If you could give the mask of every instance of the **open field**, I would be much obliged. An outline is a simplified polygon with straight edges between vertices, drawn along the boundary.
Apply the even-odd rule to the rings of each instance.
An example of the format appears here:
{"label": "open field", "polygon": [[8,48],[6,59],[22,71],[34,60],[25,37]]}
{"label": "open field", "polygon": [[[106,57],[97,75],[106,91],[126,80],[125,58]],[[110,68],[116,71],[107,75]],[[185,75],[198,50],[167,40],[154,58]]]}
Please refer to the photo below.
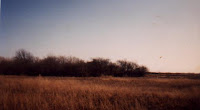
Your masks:
{"label": "open field", "polygon": [[167,78],[144,77],[142,78],[130,78],[100,77],[90,77],[86,78],[72,77],[38,77],[16,76],[0,76],[0,110],[12,110],[16,109],[21,110],[51,110],[55,109],[60,110],[148,110],[169,110],[173,109],[180,110],[200,110],[200,79],[177,78],[179,79]]}

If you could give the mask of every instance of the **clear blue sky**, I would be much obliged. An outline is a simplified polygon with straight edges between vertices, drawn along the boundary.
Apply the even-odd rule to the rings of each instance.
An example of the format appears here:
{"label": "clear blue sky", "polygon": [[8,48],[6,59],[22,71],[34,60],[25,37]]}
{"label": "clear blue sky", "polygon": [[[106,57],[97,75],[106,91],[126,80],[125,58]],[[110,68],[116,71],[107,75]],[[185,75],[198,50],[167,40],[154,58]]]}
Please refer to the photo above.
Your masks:
{"label": "clear blue sky", "polygon": [[0,48],[0,56],[9,57],[14,56],[15,51],[21,48],[23,48],[31,52],[36,56],[43,57],[49,54],[57,55],[74,56],[87,60],[94,57],[100,57],[109,58],[114,61],[118,59],[127,59],[149,67],[150,71],[167,72],[200,72],[200,0],[1,0],[1,15]]}

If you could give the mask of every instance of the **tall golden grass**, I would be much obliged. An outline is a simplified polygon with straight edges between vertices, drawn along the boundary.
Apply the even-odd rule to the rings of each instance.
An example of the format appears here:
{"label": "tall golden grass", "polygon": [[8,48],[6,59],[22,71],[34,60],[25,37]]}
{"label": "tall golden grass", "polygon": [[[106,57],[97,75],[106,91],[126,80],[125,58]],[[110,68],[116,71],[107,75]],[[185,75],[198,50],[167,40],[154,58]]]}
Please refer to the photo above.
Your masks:
{"label": "tall golden grass", "polygon": [[167,79],[145,78],[125,78],[103,77],[99,77],[95,78],[91,77],[86,78],[60,77],[36,77],[14,76],[0,76],[0,110],[169,110],[173,109],[180,110],[182,109],[187,110],[200,110],[200,80],[188,79]]}

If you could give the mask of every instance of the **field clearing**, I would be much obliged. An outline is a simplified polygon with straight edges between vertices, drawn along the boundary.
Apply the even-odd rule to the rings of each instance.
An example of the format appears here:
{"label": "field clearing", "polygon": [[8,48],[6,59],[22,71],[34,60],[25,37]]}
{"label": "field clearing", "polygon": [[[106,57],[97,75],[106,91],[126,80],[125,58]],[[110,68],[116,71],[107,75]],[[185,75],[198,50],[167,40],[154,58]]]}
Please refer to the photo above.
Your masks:
{"label": "field clearing", "polygon": [[147,78],[149,77],[138,78],[122,77],[124,78],[108,77],[43,77],[39,77],[17,76],[5,76],[1,75],[0,78],[0,110],[41,110],[107,110],[168,110],[172,109],[181,110],[200,110],[200,79],[194,79],[182,78],[178,79],[168,78]]}

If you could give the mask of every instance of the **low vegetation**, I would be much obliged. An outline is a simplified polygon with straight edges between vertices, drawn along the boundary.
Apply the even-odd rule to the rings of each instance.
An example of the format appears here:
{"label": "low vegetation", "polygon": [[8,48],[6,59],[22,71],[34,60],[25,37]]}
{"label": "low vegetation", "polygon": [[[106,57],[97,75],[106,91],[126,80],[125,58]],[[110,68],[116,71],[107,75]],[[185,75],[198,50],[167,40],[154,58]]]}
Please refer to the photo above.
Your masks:
{"label": "low vegetation", "polygon": [[142,77],[138,78],[122,77],[48,77],[12,76],[4,76],[0,76],[0,110],[56,110],[121,110],[200,110],[200,104],[199,106],[200,98],[200,80],[182,78],[180,79],[170,79],[166,78],[162,79]]}
{"label": "low vegetation", "polygon": [[120,60],[116,62],[112,62],[108,59],[100,58],[94,58],[90,61],[85,61],[75,57],[70,57],[58,56],[60,57],[54,56],[48,56],[42,59],[35,57],[29,52],[25,50],[22,49],[17,51],[15,56],[12,58],[6,58],[0,57],[0,74],[9,75],[25,75],[36,76],[40,75],[45,76],[68,76],[83,77],[94,76],[92,77],[103,76],[131,76],[129,77],[138,76],[144,76],[144,74],[148,71],[147,67],[138,65],[136,63],[124,60]]}

